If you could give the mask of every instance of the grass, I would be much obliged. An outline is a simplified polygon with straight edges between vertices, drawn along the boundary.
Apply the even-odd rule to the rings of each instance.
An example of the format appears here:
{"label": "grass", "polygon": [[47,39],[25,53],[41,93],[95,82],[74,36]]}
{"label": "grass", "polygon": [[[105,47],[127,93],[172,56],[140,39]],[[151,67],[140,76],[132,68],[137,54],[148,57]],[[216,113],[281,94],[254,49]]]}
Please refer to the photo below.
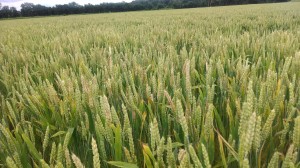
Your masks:
{"label": "grass", "polygon": [[159,167],[287,167],[299,167],[300,66],[300,7],[297,2],[234,6],[207,8],[83,15],[10,20],[1,20],[0,45],[0,166],[5,167]]}

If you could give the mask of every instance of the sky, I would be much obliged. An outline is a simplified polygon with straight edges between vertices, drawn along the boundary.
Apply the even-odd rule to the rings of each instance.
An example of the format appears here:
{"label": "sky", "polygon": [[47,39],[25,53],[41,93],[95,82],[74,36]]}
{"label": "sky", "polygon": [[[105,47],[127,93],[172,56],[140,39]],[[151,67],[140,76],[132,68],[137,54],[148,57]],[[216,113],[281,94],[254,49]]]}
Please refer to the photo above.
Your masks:
{"label": "sky", "polygon": [[112,2],[112,3],[116,2],[120,2],[124,1],[126,2],[130,2],[133,0],[0,0],[0,4],[1,2],[2,6],[6,6],[5,5],[12,7],[16,7],[19,11],[22,3],[28,2],[36,4],[40,4],[46,6],[54,6],[57,4],[67,4],[71,2],[75,2],[81,5],[88,4],[88,3],[95,4],[99,4],[105,2]]}

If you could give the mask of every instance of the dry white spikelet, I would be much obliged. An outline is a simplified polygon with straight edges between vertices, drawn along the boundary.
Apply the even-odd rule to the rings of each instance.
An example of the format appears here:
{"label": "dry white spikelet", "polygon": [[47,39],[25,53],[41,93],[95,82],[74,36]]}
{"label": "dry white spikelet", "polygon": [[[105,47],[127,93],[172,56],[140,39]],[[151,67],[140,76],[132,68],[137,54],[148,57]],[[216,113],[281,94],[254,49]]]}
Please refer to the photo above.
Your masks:
{"label": "dry white spikelet", "polygon": [[192,145],[189,145],[188,150],[189,148],[190,155],[193,161],[196,168],[202,168],[202,165],[194,149]]}
{"label": "dry white spikelet", "polygon": [[185,70],[184,68],[185,72],[185,81],[186,91],[187,97],[190,103],[191,101],[192,103],[192,93],[191,86],[190,71],[190,62],[188,59],[185,64]]}
{"label": "dry white spikelet", "polygon": [[93,162],[94,168],[100,168],[100,163],[98,149],[97,144],[94,138],[92,138],[92,146],[93,158]]}
{"label": "dry white spikelet", "polygon": [[252,113],[252,114],[248,122],[246,130],[240,137],[239,154],[239,159],[242,160],[246,157],[251,148],[254,134],[255,130],[256,113]]}
{"label": "dry white spikelet", "polygon": [[71,168],[72,164],[70,156],[70,153],[68,149],[66,149],[65,152],[65,156],[66,166],[67,168]]}
{"label": "dry white spikelet", "polygon": [[279,162],[279,153],[277,152],[275,152],[272,157],[268,165],[268,168],[278,168]]}
{"label": "dry white spikelet", "polygon": [[184,114],[181,102],[179,101],[181,100],[177,100],[176,102],[176,106],[177,110],[178,118],[179,121],[185,136],[185,137],[189,137],[187,136],[189,135],[187,122],[185,117]]}
{"label": "dry white spikelet", "polygon": [[112,119],[110,109],[110,105],[109,105],[107,97],[105,95],[101,97],[101,103],[102,115],[103,113],[106,117],[106,124],[108,124],[112,122]]}
{"label": "dry white spikelet", "polygon": [[295,122],[293,132],[293,142],[296,148],[297,147],[299,150],[300,148],[300,116],[298,116],[295,120]]}
{"label": "dry white spikelet", "polygon": [[73,153],[72,154],[72,159],[74,163],[76,168],[84,168],[84,167],[79,158]]}
{"label": "dry white spikelet", "polygon": [[7,157],[6,159],[6,163],[8,168],[18,168],[18,167],[15,163],[11,157]]}
{"label": "dry white spikelet", "polygon": [[44,138],[43,143],[43,151],[44,153],[48,145],[49,140],[50,128],[51,127],[47,126]]}
{"label": "dry white spikelet", "polygon": [[282,168],[290,168],[290,163],[293,163],[293,156],[294,146],[292,143],[289,147],[289,148],[285,156],[285,158],[282,164]]}
{"label": "dry white spikelet", "polygon": [[211,168],[210,161],[209,160],[209,156],[205,147],[203,143],[202,145],[201,143],[202,149],[204,160],[204,164],[206,168]]}
{"label": "dry white spikelet", "polygon": [[272,110],[267,119],[263,127],[262,132],[262,140],[265,140],[269,135],[271,131],[272,125],[274,119],[276,114],[275,111],[276,110]]}

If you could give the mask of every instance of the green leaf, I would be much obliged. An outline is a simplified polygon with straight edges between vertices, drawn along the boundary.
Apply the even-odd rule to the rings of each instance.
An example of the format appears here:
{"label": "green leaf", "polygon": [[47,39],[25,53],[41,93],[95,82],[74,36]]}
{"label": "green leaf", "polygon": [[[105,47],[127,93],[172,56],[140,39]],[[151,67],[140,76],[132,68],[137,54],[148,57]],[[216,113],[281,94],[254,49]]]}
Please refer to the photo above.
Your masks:
{"label": "green leaf", "polygon": [[153,154],[150,149],[148,145],[144,144],[143,145],[143,153],[149,156],[153,162],[157,162],[156,161]]}
{"label": "green leaf", "polygon": [[122,156],[122,141],[121,132],[121,128],[120,126],[114,127],[116,126],[112,126],[115,136],[114,151],[115,149],[115,160],[120,161]]}
{"label": "green leaf", "polygon": [[231,145],[230,147],[230,145],[221,135],[217,130],[214,131],[219,135],[220,135],[219,137],[227,147],[227,148],[229,151],[233,156],[237,161],[238,159],[238,154],[234,149]]}
{"label": "green leaf", "polygon": [[172,144],[172,148],[176,148],[184,146],[185,145],[179,142],[175,142],[173,143]]}
{"label": "green leaf", "polygon": [[[64,141],[64,146],[67,147],[69,143],[69,142],[71,139],[74,129],[75,128],[69,128],[66,134]],[[67,139],[68,133],[70,135],[70,139]]]}
{"label": "green leaf", "polygon": [[29,151],[35,159],[39,162],[42,158],[41,154],[38,152],[34,145],[31,141],[26,135],[26,133],[25,135],[23,132],[22,137],[27,146],[29,150]]}
{"label": "green leaf", "polygon": [[144,161],[145,163],[147,168],[153,168],[153,166],[149,157],[145,152],[144,150],[143,152],[144,157]]}
{"label": "green leaf", "polygon": [[8,93],[7,88],[4,82],[2,82],[4,81],[0,79],[0,93],[5,96],[7,96]]}
{"label": "green leaf", "polygon": [[125,162],[117,161],[108,161],[110,162],[106,162],[109,164],[120,168],[137,168],[139,167],[135,164]]}
{"label": "green leaf", "polygon": [[62,135],[66,133],[66,131],[58,131],[58,132],[51,136],[51,138],[52,138]]}
{"label": "green leaf", "polygon": [[219,128],[220,132],[224,135],[226,131],[225,130],[222,120],[218,112],[216,111],[218,110],[214,110],[214,116],[216,120],[218,128]]}
{"label": "green leaf", "polygon": [[219,148],[220,153],[222,161],[224,168],[227,168],[227,164],[225,155],[224,151],[223,142],[220,136],[222,135],[218,134]]}

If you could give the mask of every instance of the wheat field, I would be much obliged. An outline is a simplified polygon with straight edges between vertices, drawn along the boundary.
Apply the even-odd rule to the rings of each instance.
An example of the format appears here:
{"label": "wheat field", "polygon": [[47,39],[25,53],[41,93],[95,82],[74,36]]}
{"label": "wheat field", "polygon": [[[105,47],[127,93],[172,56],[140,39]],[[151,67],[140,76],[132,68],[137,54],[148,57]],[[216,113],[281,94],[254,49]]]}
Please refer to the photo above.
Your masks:
{"label": "wheat field", "polygon": [[133,168],[137,167],[160,168],[188,167],[205,168],[235,167],[276,168],[295,168],[300,166],[300,6],[299,2],[284,3],[153,11],[29,18],[0,21],[0,167],[18,168],[37,167],[47,168],[118,167]]}

